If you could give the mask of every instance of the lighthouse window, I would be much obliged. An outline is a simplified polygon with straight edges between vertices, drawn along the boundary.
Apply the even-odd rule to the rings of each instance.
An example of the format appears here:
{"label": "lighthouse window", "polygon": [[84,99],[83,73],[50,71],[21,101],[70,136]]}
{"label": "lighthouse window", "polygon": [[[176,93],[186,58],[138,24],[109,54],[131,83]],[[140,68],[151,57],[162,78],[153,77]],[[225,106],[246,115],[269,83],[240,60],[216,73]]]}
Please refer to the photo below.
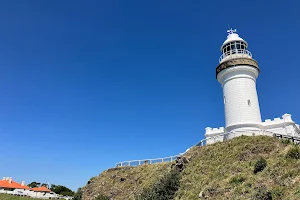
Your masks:
{"label": "lighthouse window", "polygon": [[230,46],[227,46],[226,48],[226,52],[229,52],[230,50]]}
{"label": "lighthouse window", "polygon": [[247,49],[247,47],[246,43],[245,43],[241,41],[234,41],[236,42],[232,42],[227,44],[223,47],[223,53],[228,54],[234,54],[238,51],[235,50],[243,50]]}
{"label": "lighthouse window", "polygon": [[246,47],[247,47],[245,43],[241,42],[241,49],[246,49]]}
{"label": "lighthouse window", "polygon": [[226,99],[224,95],[224,104],[226,104]]}
{"label": "lighthouse window", "polygon": [[248,106],[251,106],[251,102],[248,98]]}

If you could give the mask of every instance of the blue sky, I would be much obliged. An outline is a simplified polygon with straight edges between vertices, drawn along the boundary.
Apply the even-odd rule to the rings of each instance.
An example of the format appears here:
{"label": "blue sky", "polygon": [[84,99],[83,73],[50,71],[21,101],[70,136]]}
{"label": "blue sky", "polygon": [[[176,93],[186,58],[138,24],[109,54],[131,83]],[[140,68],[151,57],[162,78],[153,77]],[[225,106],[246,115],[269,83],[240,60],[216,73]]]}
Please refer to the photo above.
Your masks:
{"label": "blue sky", "polygon": [[88,179],[124,160],[163,157],[180,153],[204,137],[204,128],[224,126],[224,112],[221,87],[215,78],[215,71],[220,54],[219,48],[226,38],[228,25],[237,29],[239,34],[249,43],[249,49],[260,65],[261,73],[257,81],[262,119],[279,117],[286,113],[291,113],[294,120],[300,124],[299,89],[299,79],[300,15],[298,10],[300,3],[296,1],[213,1],[155,1],[78,1],[58,1],[15,1],[0,1],[0,115],[1,155],[0,176],[11,176],[18,181],[39,181],[65,185],[75,190],[79,187],[85,185]]}

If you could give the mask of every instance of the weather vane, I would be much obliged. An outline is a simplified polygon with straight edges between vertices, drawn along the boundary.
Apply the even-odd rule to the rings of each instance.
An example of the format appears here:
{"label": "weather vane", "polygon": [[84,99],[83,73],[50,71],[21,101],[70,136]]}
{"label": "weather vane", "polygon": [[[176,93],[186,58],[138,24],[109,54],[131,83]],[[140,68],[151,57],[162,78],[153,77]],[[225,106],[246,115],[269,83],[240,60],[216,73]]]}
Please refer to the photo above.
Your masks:
{"label": "weather vane", "polygon": [[229,35],[235,33],[236,33],[236,29],[229,28],[231,29],[227,30],[227,32]]}

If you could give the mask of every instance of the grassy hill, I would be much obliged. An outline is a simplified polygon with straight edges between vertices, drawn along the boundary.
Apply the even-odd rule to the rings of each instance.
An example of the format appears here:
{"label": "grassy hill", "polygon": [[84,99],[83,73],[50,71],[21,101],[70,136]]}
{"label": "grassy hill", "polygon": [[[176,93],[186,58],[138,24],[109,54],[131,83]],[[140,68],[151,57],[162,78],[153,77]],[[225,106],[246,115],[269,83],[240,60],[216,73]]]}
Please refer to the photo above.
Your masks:
{"label": "grassy hill", "polygon": [[[285,141],[270,137],[263,136],[249,137],[243,136],[222,143],[218,143],[202,147],[193,147],[185,156],[189,158],[189,162],[180,174],[179,185],[175,187],[176,191],[172,198],[176,200],[213,199],[217,200],[224,199],[251,199],[256,200],[286,199],[293,200],[300,199],[300,153],[299,148]],[[152,198],[151,190],[157,193],[162,192],[157,189],[163,178],[170,172],[172,163],[162,163],[164,164],[144,165],[137,167],[126,167],[110,169],[102,173],[97,177],[93,178],[83,189],[83,196],[84,200],[91,200],[101,194],[109,198],[118,200],[129,199],[135,199],[136,195],[148,189],[148,194],[144,195],[146,200],[154,199],[152,200],[165,199],[156,197]]]}
{"label": "grassy hill", "polygon": [[[34,200],[32,198],[26,197],[12,196],[13,195],[0,194],[0,200]],[[37,198],[36,200],[38,200]]]}
{"label": "grassy hill", "polygon": [[123,167],[113,168],[103,172],[100,175],[89,180],[87,185],[83,189],[83,199],[89,200],[100,195],[104,195],[110,197],[114,197],[114,200],[134,199],[134,195],[143,191],[143,189],[148,188],[167,172],[169,171],[170,167],[169,168],[170,163],[157,163],[159,164],[148,165],[144,165],[137,167]]}

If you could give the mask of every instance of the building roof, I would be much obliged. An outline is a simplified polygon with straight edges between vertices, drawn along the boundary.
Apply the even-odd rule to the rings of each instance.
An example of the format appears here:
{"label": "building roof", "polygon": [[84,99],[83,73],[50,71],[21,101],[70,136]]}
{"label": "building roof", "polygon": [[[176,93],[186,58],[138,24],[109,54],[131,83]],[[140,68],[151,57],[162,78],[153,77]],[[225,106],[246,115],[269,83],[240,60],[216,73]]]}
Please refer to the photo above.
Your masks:
{"label": "building roof", "polygon": [[42,186],[38,188],[31,188],[30,190],[37,192],[51,192],[51,190],[50,190],[46,187]]}
{"label": "building roof", "polygon": [[5,188],[20,189],[29,189],[29,187],[25,185],[23,185],[12,180],[11,181],[9,180],[0,180],[0,188]]}

